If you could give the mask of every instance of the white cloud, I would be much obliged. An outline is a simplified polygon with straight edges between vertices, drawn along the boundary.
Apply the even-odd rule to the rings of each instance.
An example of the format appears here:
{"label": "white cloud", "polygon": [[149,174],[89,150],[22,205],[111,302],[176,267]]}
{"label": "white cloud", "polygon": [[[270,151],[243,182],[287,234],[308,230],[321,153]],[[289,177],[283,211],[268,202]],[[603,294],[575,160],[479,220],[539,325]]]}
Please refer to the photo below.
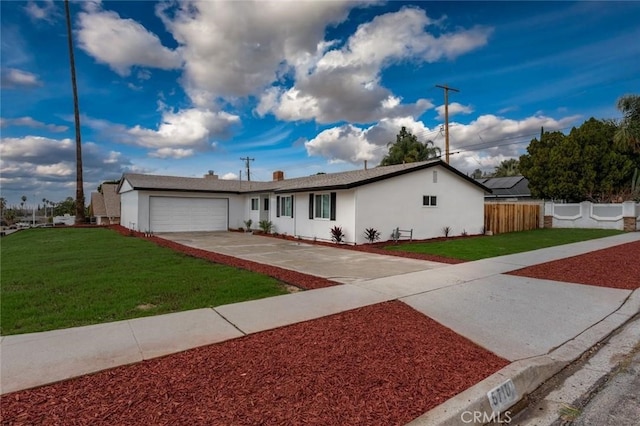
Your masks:
{"label": "white cloud", "polygon": [[25,12],[34,20],[43,20],[51,22],[58,14],[53,0],[46,0],[39,4],[34,1],[29,1],[24,8]]}
{"label": "white cloud", "polygon": [[238,180],[238,178],[239,178],[237,174],[231,172],[224,174],[221,178],[221,179],[226,180]]}
{"label": "white cloud", "polygon": [[150,153],[150,156],[156,158],[172,158],[177,159],[189,157],[195,154],[194,149],[170,148],[160,148],[154,152]]}
{"label": "white cloud", "polygon": [[0,84],[3,89],[23,87],[36,87],[43,85],[36,74],[18,69],[12,68],[1,68]]}
{"label": "white cloud", "polygon": [[17,118],[11,118],[7,119],[3,118],[0,118],[0,128],[3,128],[13,126],[22,126],[35,128],[39,128],[48,130],[52,132],[63,132],[68,130],[68,126],[49,124],[43,123],[34,119],[31,117],[21,117]]}
{"label": "white cloud", "polygon": [[[539,136],[541,126],[547,131],[565,130],[579,119],[579,116],[570,116],[559,119],[538,115],[519,120],[514,120],[492,115],[482,115],[468,124],[450,123],[450,142],[451,164],[465,172],[480,168],[492,169],[505,159],[518,157],[523,153],[531,139]],[[304,144],[309,156],[320,156],[331,162],[347,162],[358,165],[364,160],[368,160],[370,165],[376,165],[388,151],[387,144],[394,141],[401,127],[404,126],[422,142],[429,140],[435,141],[435,145],[440,148],[444,157],[444,139],[439,131],[427,128],[421,121],[417,121],[411,117],[385,119],[370,127],[362,128],[349,124],[327,129],[321,132],[313,139]]]}
{"label": "white cloud", "polygon": [[[412,116],[417,117],[433,106],[429,100],[421,99],[412,104],[402,104],[401,99],[381,85],[381,72],[390,65],[402,61],[433,62],[444,59],[451,59],[486,44],[492,29],[476,27],[469,30],[459,29],[454,32],[434,36],[426,30],[435,23],[422,9],[406,7],[399,11],[378,16],[370,22],[362,24],[340,49],[327,50],[318,60],[305,63],[306,69],[300,66],[296,67],[296,84],[287,90],[271,88],[263,93],[256,111],[261,116],[271,112],[280,120],[315,120],[320,123],[344,121],[360,123],[370,123],[384,118]],[[328,44],[323,48],[328,49],[332,46]]]}
{"label": "white cloud", "polygon": [[101,10],[100,6],[93,3],[85,3],[83,12],[78,13],[78,42],[81,49],[101,63],[105,63],[118,74],[122,76],[128,76],[134,66],[157,68],[168,70],[180,68],[182,62],[178,51],[163,46],[157,35],[149,31],[139,23],[131,19],[123,19],[115,12]]}
{"label": "white cloud", "polygon": [[[457,102],[449,103],[448,111],[449,117],[459,114],[471,114],[474,110],[471,105],[463,105]],[[440,120],[444,120],[445,116],[445,108],[444,104],[439,106],[434,109],[438,112],[437,119]]]}
{"label": "white cloud", "polygon": [[75,168],[71,164],[67,163],[56,163],[58,164],[46,165],[37,165],[35,168],[35,173],[38,175],[61,176],[69,176],[75,173]]}
{"label": "white cloud", "polygon": [[359,164],[365,160],[369,161],[371,166],[377,165],[387,152],[387,144],[394,141],[401,127],[404,126],[422,141],[432,132],[421,122],[416,121],[411,117],[401,117],[403,118],[384,119],[374,125],[367,128],[362,128],[349,124],[324,130],[313,139],[305,143],[305,147],[309,156],[320,156],[325,158],[330,162],[348,162],[354,164]]}
{"label": "white cloud", "polygon": [[193,102],[199,106],[210,106],[218,97],[231,98],[255,95],[277,80],[291,68],[306,63],[326,44],[323,40],[326,26],[344,21],[350,9],[359,6],[363,2],[341,1],[312,1],[294,2],[220,1],[165,3],[157,6],[157,12],[180,45],[185,64],[182,83]]}
{"label": "white cloud", "polygon": [[[39,200],[43,197],[53,200],[61,200],[69,196],[74,196],[75,180],[75,141],[68,139],[54,139],[36,136],[26,136],[19,138],[2,138],[0,142],[0,171],[3,195],[12,203],[17,202],[22,195],[26,195],[33,201],[33,194],[39,194]],[[132,166],[130,160],[117,151],[105,152],[97,144],[90,142],[83,142],[83,179],[85,183],[85,193],[95,189],[101,181],[118,178]]]}
{"label": "white cloud", "polygon": [[169,157],[182,158],[193,155],[196,150],[205,150],[214,143],[213,139],[229,137],[230,128],[240,123],[239,117],[222,111],[218,112],[202,109],[193,108],[177,111],[179,112],[164,111],[161,123],[156,130],[136,126],[126,131],[129,141],[136,145],[156,150],[151,156],[163,158]]}
{"label": "white cloud", "polygon": [[493,115],[483,115],[468,124],[450,123],[451,164],[461,170],[468,172],[477,168],[492,169],[505,159],[517,158],[524,153],[529,142],[534,138],[539,137],[541,127],[544,127],[545,131],[565,131],[582,117],[575,115],[556,119],[541,115],[536,115],[519,120],[509,119]]}

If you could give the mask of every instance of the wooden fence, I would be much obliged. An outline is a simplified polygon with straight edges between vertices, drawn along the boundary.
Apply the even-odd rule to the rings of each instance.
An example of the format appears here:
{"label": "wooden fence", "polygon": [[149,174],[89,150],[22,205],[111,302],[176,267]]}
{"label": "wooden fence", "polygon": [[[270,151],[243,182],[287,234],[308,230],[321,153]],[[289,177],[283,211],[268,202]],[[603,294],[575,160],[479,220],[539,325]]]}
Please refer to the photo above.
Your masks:
{"label": "wooden fence", "polygon": [[504,203],[485,203],[484,210],[485,214],[484,218],[485,230],[493,232],[493,234],[529,230],[540,228],[541,208],[540,204],[530,204],[514,203],[510,204]]}

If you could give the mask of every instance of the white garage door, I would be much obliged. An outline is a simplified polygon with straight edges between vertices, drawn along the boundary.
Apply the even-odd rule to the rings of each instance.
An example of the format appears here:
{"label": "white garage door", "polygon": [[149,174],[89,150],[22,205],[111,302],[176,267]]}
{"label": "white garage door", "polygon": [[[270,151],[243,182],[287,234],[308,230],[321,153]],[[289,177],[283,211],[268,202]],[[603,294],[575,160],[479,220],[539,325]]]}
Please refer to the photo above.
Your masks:
{"label": "white garage door", "polygon": [[228,228],[227,224],[228,200],[224,199],[195,198],[173,197],[150,197],[150,227],[152,232],[173,232],[196,231],[217,231],[222,230],[226,231]]}

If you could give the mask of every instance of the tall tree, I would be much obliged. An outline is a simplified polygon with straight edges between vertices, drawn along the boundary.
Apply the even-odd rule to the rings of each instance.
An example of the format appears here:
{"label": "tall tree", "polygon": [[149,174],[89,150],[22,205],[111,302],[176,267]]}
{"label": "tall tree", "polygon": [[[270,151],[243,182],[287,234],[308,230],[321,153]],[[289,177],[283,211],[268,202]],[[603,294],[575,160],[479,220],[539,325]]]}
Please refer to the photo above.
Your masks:
{"label": "tall tree", "polygon": [[614,139],[615,143],[622,149],[627,148],[640,155],[640,95],[626,95],[619,98],[617,102],[617,108],[623,113],[623,117],[615,134]]}
{"label": "tall tree", "polygon": [[380,164],[382,166],[409,163],[423,161],[439,157],[441,153],[440,148],[434,146],[433,141],[420,142],[415,135],[410,132],[403,126],[397,136],[395,142],[389,142],[387,145],[389,149],[388,154],[384,156]]}
{"label": "tall tree", "polygon": [[574,202],[588,200],[598,202],[617,201],[619,196],[625,192],[634,163],[632,155],[621,151],[612,141],[616,130],[615,124],[591,118],[577,128],[572,129],[568,136],[559,132],[543,133],[540,140],[534,139],[527,148],[527,154],[520,157],[520,170],[529,181],[529,187],[535,198],[560,199]]}
{"label": "tall tree", "polygon": [[493,177],[507,177],[520,175],[519,166],[519,159],[509,159],[501,162],[494,170]]}
{"label": "tall tree", "polygon": [[471,177],[474,179],[479,179],[483,177],[483,173],[481,169],[477,168],[471,173],[470,177]]}
{"label": "tall tree", "polygon": [[76,142],[76,181],[75,220],[76,224],[85,222],[85,202],[83,186],[82,146],[81,142],[80,119],[78,95],[76,77],[75,61],[74,56],[71,19],[70,15],[69,0],[65,0],[65,11],[66,19],[70,66],[73,95]]}

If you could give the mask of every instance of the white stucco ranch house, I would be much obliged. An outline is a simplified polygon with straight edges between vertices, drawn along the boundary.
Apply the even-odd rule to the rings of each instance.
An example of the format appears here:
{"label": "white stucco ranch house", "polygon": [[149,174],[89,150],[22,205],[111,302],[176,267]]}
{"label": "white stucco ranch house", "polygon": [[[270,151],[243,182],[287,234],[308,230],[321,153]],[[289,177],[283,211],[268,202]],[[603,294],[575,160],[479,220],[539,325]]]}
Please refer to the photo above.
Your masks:
{"label": "white stucco ranch house", "polygon": [[218,179],[212,172],[201,178],[196,178],[132,174],[124,174],[118,186],[121,203],[121,225],[130,229],[146,232],[223,231],[243,227],[246,220],[251,219],[256,230],[260,220],[271,220],[275,232],[305,239],[331,240],[330,229],[336,225],[343,228],[346,243],[366,243],[364,232],[366,228],[375,228],[380,232],[382,241],[390,239],[393,229],[412,230],[414,239],[423,239],[441,236],[443,227],[451,227],[451,235],[459,235],[464,231],[470,234],[481,234],[484,223],[484,195],[489,189],[440,160],[429,161],[286,179],[282,171],[273,172],[273,181],[246,181]]}

